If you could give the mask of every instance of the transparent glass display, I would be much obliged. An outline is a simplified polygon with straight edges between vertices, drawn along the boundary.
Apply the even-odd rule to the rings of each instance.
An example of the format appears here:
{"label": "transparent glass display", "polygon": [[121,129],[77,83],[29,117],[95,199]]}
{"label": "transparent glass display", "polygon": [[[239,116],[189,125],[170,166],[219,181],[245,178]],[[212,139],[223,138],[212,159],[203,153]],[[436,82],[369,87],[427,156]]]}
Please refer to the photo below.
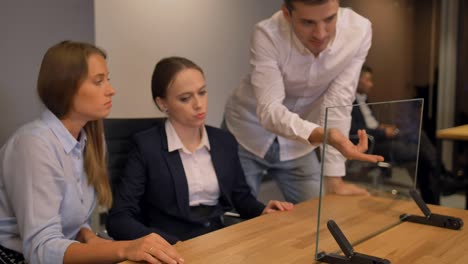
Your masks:
{"label": "transparent glass display", "polygon": [[[418,171],[418,157],[421,132],[421,124],[423,108],[423,99],[417,99],[412,100],[393,101],[389,102],[330,107],[326,109],[324,129],[328,131],[339,130],[344,134],[355,144],[359,143],[358,130],[365,129],[368,135],[368,154],[381,155],[386,159],[382,162],[374,163],[354,159],[345,161],[346,175],[343,179],[346,183],[350,183],[366,189],[370,195],[355,196],[339,195],[328,193],[327,180],[330,176],[338,176],[326,174],[339,170],[339,167],[333,168],[334,164],[340,164],[336,151],[331,145],[323,144],[321,151],[322,158],[321,185],[318,219],[316,251],[316,258],[320,252],[340,254],[341,250],[327,227],[327,222],[332,219],[339,227],[350,243],[354,246],[400,223],[400,216],[417,207],[414,203],[405,203],[404,207],[400,201],[410,201],[409,190],[416,188]],[[351,124],[351,128],[347,134],[349,120]],[[352,120],[347,119],[352,112]],[[324,138],[329,143],[330,138]]]}

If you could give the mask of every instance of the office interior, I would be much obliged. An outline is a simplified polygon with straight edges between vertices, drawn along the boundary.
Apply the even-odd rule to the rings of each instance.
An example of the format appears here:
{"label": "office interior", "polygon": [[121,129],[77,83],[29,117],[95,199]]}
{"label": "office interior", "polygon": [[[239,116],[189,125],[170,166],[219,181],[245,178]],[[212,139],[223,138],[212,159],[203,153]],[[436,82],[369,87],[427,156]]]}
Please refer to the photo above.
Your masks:
{"label": "office interior", "polygon": [[[280,8],[282,0],[193,1],[113,0],[50,0],[40,1],[24,0],[12,1],[2,0],[0,11],[0,54],[3,62],[0,66],[0,110],[2,121],[0,132],[0,144],[4,144],[9,136],[22,124],[37,117],[43,108],[36,95],[36,79],[41,58],[48,47],[62,40],[67,39],[96,43],[107,51],[111,80],[117,92],[110,118],[161,117],[150,98],[150,78],[155,62],[164,57],[175,55],[185,56],[197,62],[205,70],[210,97],[208,124],[219,127],[223,118],[223,109],[227,98],[249,69],[248,60],[251,31],[255,23],[270,16]],[[373,41],[366,63],[374,69],[375,87],[369,97],[372,102],[416,98],[424,98],[423,127],[435,143],[435,133],[439,129],[468,124],[468,35],[468,2],[463,0],[342,0],[340,4],[351,8],[369,19],[373,25]],[[468,177],[468,145],[461,142],[443,142],[442,158],[448,168],[460,177]],[[265,181],[260,198],[265,201],[272,198],[280,199],[281,194],[272,182]],[[442,206],[465,208],[462,192],[442,198]]]}

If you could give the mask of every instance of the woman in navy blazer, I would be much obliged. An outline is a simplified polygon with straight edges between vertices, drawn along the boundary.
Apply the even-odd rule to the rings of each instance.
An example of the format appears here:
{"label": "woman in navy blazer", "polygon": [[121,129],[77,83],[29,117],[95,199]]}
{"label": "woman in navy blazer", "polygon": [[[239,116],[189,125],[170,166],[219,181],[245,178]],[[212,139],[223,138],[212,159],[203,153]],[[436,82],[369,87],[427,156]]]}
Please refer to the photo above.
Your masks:
{"label": "woman in navy blazer", "polygon": [[235,208],[242,218],[252,218],[264,213],[289,210],[294,207],[290,202],[270,201],[267,206],[256,200],[246,183],[244,174],[239,160],[236,140],[229,132],[205,125],[207,102],[207,90],[202,69],[190,60],[178,57],[172,57],[161,60],[155,67],[152,78],[152,94],[158,108],[167,114],[168,120],[134,136],[134,147],[130,154],[124,175],[115,191],[114,204],[108,215],[107,228],[110,235],[116,240],[126,240],[141,237],[154,232],[160,235],[172,244],[225,227],[221,216],[227,211]]}

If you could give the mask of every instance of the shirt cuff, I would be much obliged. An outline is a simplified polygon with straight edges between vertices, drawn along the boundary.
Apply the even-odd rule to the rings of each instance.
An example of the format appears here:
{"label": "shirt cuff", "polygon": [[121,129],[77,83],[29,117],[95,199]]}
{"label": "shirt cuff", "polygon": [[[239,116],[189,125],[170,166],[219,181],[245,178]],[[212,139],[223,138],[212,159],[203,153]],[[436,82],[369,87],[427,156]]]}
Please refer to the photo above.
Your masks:
{"label": "shirt cuff", "polygon": [[63,263],[64,258],[64,254],[68,247],[73,243],[79,243],[78,241],[62,239],[53,242],[47,243],[46,247],[47,247],[45,251],[44,249],[44,254],[43,259],[38,263]]}
{"label": "shirt cuff", "polygon": [[92,230],[91,226],[87,223],[85,223],[79,228],[81,229],[82,228],[86,228],[92,231]]}
{"label": "shirt cuff", "polygon": [[296,131],[297,139],[306,144],[307,144],[311,145],[315,147],[318,146],[322,144],[322,142],[319,142],[312,144],[309,142],[309,138],[313,130],[319,127],[319,125],[313,123],[308,121],[304,121],[302,125],[303,126],[297,127],[298,131]]}
{"label": "shirt cuff", "polygon": [[334,148],[327,144],[326,149],[324,167],[324,175],[327,176],[336,176],[340,177],[344,176],[346,171],[345,164],[346,158],[342,155]]}

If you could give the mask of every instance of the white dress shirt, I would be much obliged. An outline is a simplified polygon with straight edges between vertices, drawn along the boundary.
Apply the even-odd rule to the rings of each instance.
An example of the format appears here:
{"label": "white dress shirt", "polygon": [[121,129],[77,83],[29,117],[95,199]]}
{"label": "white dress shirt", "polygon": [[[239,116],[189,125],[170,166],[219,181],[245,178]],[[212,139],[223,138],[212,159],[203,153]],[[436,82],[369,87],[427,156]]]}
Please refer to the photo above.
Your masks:
{"label": "white dress shirt", "polygon": [[359,105],[360,110],[362,114],[367,128],[372,129],[377,129],[379,125],[379,123],[375,118],[372,112],[372,111],[367,103],[367,95],[358,93],[356,95],[356,101]]}
{"label": "white dress shirt", "polygon": [[[314,129],[324,124],[325,108],[329,106],[342,106],[351,105],[354,101],[359,74],[371,44],[371,22],[349,9],[340,8],[337,17],[336,34],[331,44],[316,57],[301,43],[284,17],[281,11],[275,13],[272,17],[257,24],[252,38],[250,63],[252,67],[252,71],[230,97],[226,106],[226,123],[229,129],[244,148],[258,156],[263,157],[276,136],[280,145],[280,161],[298,158],[312,151],[316,146],[309,144],[308,138]],[[351,107],[341,107],[329,111],[327,128],[339,128],[345,136],[349,133],[351,114]],[[344,158],[336,149],[327,146],[324,170],[326,176],[341,176],[345,174]]]}
{"label": "white dress shirt", "polygon": [[70,244],[76,242],[76,235],[82,227],[91,229],[89,225],[92,213],[96,204],[95,188],[89,185],[83,163],[83,158],[86,142],[86,133],[81,129],[79,142],[74,138],[59,119],[47,109],[39,119],[23,126],[10,138],[0,151],[0,245],[22,253],[29,263],[63,263],[64,253]]}
{"label": "white dress shirt", "polygon": [[192,154],[183,144],[180,139],[170,121],[168,119],[165,124],[165,130],[167,135],[168,151],[170,152],[178,150],[181,158],[188,185],[189,195],[189,206],[208,205],[217,205],[220,194],[217,177],[213,166],[210,154],[210,145],[205,126],[202,130],[202,136],[200,144]]}

